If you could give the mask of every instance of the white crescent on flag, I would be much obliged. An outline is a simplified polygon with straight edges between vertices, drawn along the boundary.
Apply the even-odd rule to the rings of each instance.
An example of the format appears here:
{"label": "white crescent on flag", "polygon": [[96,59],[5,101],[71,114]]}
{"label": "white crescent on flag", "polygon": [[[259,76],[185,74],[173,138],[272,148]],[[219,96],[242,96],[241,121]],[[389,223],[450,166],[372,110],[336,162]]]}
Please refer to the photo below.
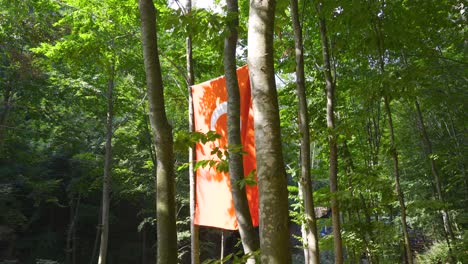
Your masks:
{"label": "white crescent on flag", "polygon": [[215,130],[215,127],[216,123],[221,116],[225,114],[227,114],[227,102],[223,102],[216,107],[211,116],[210,126],[210,130]]}

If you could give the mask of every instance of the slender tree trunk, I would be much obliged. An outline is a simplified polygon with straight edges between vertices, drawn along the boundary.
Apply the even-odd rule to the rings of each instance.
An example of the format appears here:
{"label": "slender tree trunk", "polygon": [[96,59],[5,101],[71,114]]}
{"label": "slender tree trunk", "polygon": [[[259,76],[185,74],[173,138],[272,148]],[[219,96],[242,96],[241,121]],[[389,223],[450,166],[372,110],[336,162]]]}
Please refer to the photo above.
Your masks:
{"label": "slender tree trunk", "polygon": [[457,135],[458,135],[458,133],[455,127],[454,122],[452,117],[452,113],[448,112],[448,116],[450,120],[450,128],[448,123],[447,122],[443,121],[445,125],[447,132],[448,133],[450,137],[452,137],[455,142],[455,147],[457,155],[457,164],[460,171],[461,172],[464,183],[465,204],[466,204],[468,208],[468,178],[466,172],[466,158],[459,139]]}
{"label": "slender tree trunk", "polygon": [[[237,28],[239,26],[238,15],[238,0],[227,0],[227,25],[229,34],[226,37],[224,43],[224,67],[228,97],[228,146],[241,146],[240,109],[240,94],[236,69],[236,51],[238,35]],[[229,170],[232,194],[236,217],[239,227],[240,236],[245,254],[251,254],[259,249],[259,238],[253,227],[250,211],[245,188],[240,186],[239,183],[244,177],[244,170],[242,153],[233,151],[229,151]],[[255,263],[255,259],[253,255],[246,263]]]}
{"label": "slender tree trunk", "polygon": [[250,3],[248,37],[248,63],[252,86],[257,167],[257,174],[259,183],[260,229],[261,262],[272,264],[286,264],[291,263],[291,252],[289,238],[287,177],[283,161],[280,129],[279,110],[275,80],[273,54],[273,36],[275,5],[275,1],[251,0]]}
{"label": "slender tree trunk", "polygon": [[331,199],[332,222],[334,242],[335,264],[343,264],[343,255],[340,218],[339,205],[336,195],[338,191],[338,152],[336,139],[337,139],[335,128],[335,116],[334,112],[335,104],[335,84],[331,73],[330,56],[325,17],[321,13],[321,7],[322,3],[320,2],[318,7],[319,17],[320,15],[319,22],[324,70],[324,74],[326,85],[327,109],[326,107],[327,115],[327,125],[329,132],[328,140],[330,153],[329,156],[329,176]]}
{"label": "slender tree trunk", "polygon": [[[3,96],[3,105],[1,110],[0,108],[0,153],[3,153],[4,139],[4,134],[6,129],[8,117],[11,107],[12,93],[12,89],[11,89],[8,84],[6,88],[5,87],[5,92]],[[1,158],[2,154],[0,154]]]}
{"label": "slender tree trunk", "polygon": [[[400,206],[400,210],[401,220],[403,232],[404,244],[406,255],[406,259],[408,264],[412,264],[413,262],[412,252],[411,251],[406,218],[406,209],[403,191],[401,191],[398,152],[395,143],[394,129],[389,96],[385,93],[383,97],[384,101],[384,106],[387,117],[390,135],[390,143],[391,147],[390,152],[393,162],[393,169],[395,181],[395,185],[396,191]],[[384,54],[385,50],[384,39],[384,35],[381,29],[381,22],[378,17],[374,18],[375,14],[372,14],[372,26],[374,31],[376,35],[376,44],[378,53],[378,57],[380,70],[382,75],[385,73],[385,69]],[[386,89],[390,89],[387,86]]]}
{"label": "slender tree trunk", "polygon": [[[380,101],[374,102],[374,99],[371,99],[372,101],[368,109],[371,114],[371,116],[367,118],[367,128],[366,130],[368,138],[368,143],[370,155],[369,156],[369,162],[366,162],[367,167],[369,172],[374,171],[379,163],[380,144],[381,138],[381,131],[380,127],[381,117],[381,110]],[[372,197],[370,197],[368,206],[365,198],[361,192],[359,196],[362,206],[363,211],[365,216],[365,220],[367,227],[363,233],[368,236],[368,240],[366,237],[364,238],[365,250],[366,255],[368,260],[370,264],[375,263],[379,263],[379,257],[377,254],[373,254],[369,246],[369,245],[374,243],[374,233],[370,211],[369,207],[372,207]],[[378,222],[377,218],[374,222]]]}
{"label": "slender tree trunk", "polygon": [[146,224],[143,224],[141,231],[140,231],[142,236],[141,247],[142,251],[141,249],[142,256],[141,261],[142,264],[147,264],[147,248],[146,243],[147,245],[147,239]]}
{"label": "slender tree trunk", "polygon": [[[77,229],[76,226],[76,221],[75,223],[75,228],[73,228],[72,239],[73,243],[72,248],[72,260],[71,262],[72,264],[76,264],[77,254],[78,240],[76,234]],[[78,214],[78,211],[75,213]]]}
{"label": "slender tree trunk", "polygon": [[[361,192],[359,196],[362,205],[362,209],[364,212],[366,224],[366,229],[363,233],[363,240],[365,248],[365,254],[369,263],[370,264],[374,263],[378,263],[378,261],[374,260],[374,256],[371,251],[369,246],[369,242],[368,239],[372,244],[373,236],[373,230],[371,218],[367,204],[363,195]],[[369,239],[366,236],[366,235],[369,236]],[[358,212],[359,214],[359,209]]]}
{"label": "slender tree trunk", "polygon": [[[455,140],[458,157],[458,161],[457,163],[459,167],[460,172],[461,171],[464,182],[465,188],[465,203],[468,208],[468,177],[466,173],[466,165],[465,167],[466,161],[465,163],[466,156],[463,151],[461,145],[459,137],[457,136],[458,134],[454,124],[453,118],[451,114],[449,113],[450,122],[451,126],[451,130],[453,135],[454,140]],[[449,134],[450,136],[450,131]]]}
{"label": "slender tree trunk", "polygon": [[73,198],[71,199],[70,210],[70,221],[69,226],[67,231],[66,246],[66,262],[64,263],[69,264],[74,263],[75,247],[75,243],[74,238],[76,223],[78,216],[78,212],[80,204],[81,196],[81,194],[78,194],[77,198],[75,203],[73,203]]}
{"label": "slender tree trunk", "polygon": [[305,84],[304,63],[303,49],[302,30],[299,19],[298,0],[290,0],[292,24],[294,29],[295,49],[296,71],[296,90],[299,101],[298,107],[299,125],[301,135],[300,144],[301,176],[299,184],[299,188],[302,195],[304,206],[305,221],[302,229],[305,233],[305,263],[318,264],[320,259],[319,254],[318,239],[314,207],[313,192],[310,172],[311,168],[310,153],[310,144],[309,121]]}
{"label": "slender tree trunk", "polygon": [[[365,248],[364,251],[370,264],[374,263],[373,259],[373,255],[370,250],[368,240],[372,241],[373,233],[373,228],[369,211],[367,204],[364,197],[360,192],[358,196],[355,193],[352,178],[352,174],[354,170],[354,163],[346,141],[346,139],[343,145],[343,153],[345,166],[345,170],[346,176],[348,180],[348,187],[350,191],[353,198],[360,201],[361,205],[357,205],[354,210],[356,214],[358,222],[359,223],[361,222],[361,218],[360,208],[364,213],[366,222],[366,226],[365,230],[361,230],[360,234]],[[351,218],[351,211],[350,214],[350,221],[354,221]]]}
{"label": "slender tree trunk", "polygon": [[408,263],[411,264],[413,263],[412,253],[411,251],[406,218],[406,209],[403,191],[401,190],[400,181],[399,165],[398,154],[394,138],[394,129],[391,111],[388,96],[385,95],[384,98],[385,109],[387,116],[390,133],[390,143],[391,147],[390,152],[392,157],[393,163],[393,167],[395,182],[395,186],[399,202],[400,208],[401,220],[403,232],[404,240],[404,244]]}
{"label": "slender tree trunk", "polygon": [[[191,241],[191,264],[200,264],[200,252],[199,231],[199,227],[194,223],[195,218],[196,196],[196,174],[194,169],[195,155],[195,146],[191,146],[189,149],[189,178],[190,200],[190,219]],[[192,91],[190,85],[188,90],[189,94],[189,131],[194,133],[194,123],[193,102]]]}
{"label": "slender tree trunk", "polygon": [[145,69],[149,104],[149,112],[151,125],[156,149],[157,169],[156,183],[157,239],[157,263],[160,264],[166,263],[170,264],[177,263],[177,238],[175,204],[175,186],[174,163],[173,144],[172,129],[167,120],[165,109],[162,75],[159,61],[156,28],[156,11],[152,0],[139,0],[139,7],[141,20],[142,40]]}
{"label": "slender tree trunk", "polygon": [[96,256],[98,249],[99,240],[101,232],[101,224],[100,226],[102,215],[102,204],[99,213],[99,219],[98,224],[96,228],[96,236],[95,236],[93,248],[89,264],[93,264],[95,263],[94,260],[96,257]]}
{"label": "slender tree trunk", "polygon": [[114,79],[114,66],[112,66],[110,74],[110,78],[108,82],[107,103],[107,113],[106,136],[105,155],[104,172],[103,181],[102,204],[101,231],[100,248],[98,262],[99,264],[103,264],[107,263],[108,236],[109,232],[109,213],[110,201],[111,181],[112,159],[112,145],[113,123],[113,101]]}
{"label": "slender tree trunk", "polygon": [[[196,176],[194,168],[195,154],[195,147],[193,144],[189,149],[189,172],[190,206],[190,220],[191,242],[191,264],[200,264],[200,252],[199,231],[199,227],[195,225],[194,221],[195,217],[196,197]],[[191,29],[187,27],[186,50],[186,59],[187,81],[189,97],[189,131],[194,133],[194,123],[193,102],[191,86],[194,84],[195,79],[193,66],[192,45],[192,38]],[[186,15],[191,16],[192,8],[192,0],[187,0],[185,8],[186,12]]]}
{"label": "slender tree trunk", "polygon": [[226,232],[224,229],[221,229],[220,232],[220,259],[219,263],[223,263],[224,255],[225,244],[226,240],[225,236]]}
{"label": "slender tree trunk", "polygon": [[433,153],[432,144],[427,133],[424,122],[419,103],[417,99],[415,101],[416,109],[418,120],[418,127],[423,138],[423,142],[425,146],[425,150],[427,158],[430,162],[433,179],[436,191],[436,199],[440,201],[443,205],[443,209],[441,212],[442,223],[443,223],[444,234],[451,256],[453,256],[452,253],[451,242],[449,241],[455,239],[451,224],[450,217],[448,210],[446,206],[444,196],[442,190],[440,178],[439,174],[434,158],[431,157]]}

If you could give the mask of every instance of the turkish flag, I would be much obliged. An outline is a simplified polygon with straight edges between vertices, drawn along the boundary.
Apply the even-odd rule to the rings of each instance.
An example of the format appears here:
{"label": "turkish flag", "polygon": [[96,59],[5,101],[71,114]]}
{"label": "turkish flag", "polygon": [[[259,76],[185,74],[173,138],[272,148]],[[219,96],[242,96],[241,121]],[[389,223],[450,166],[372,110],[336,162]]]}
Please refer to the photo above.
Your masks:
{"label": "turkish flag", "polygon": [[[192,86],[192,90],[194,117],[194,131],[206,133],[213,130],[223,138],[203,144],[200,142],[196,144],[196,161],[207,160],[220,161],[216,154],[211,154],[212,150],[217,147],[224,151],[228,143],[227,138],[227,96],[225,76]],[[238,229],[238,225],[233,204],[229,173],[217,172],[215,168],[208,167],[198,168],[196,174],[196,193],[195,224],[232,230]],[[244,170],[244,177],[256,169],[256,164],[253,115],[250,84],[247,65],[237,69],[241,103],[241,137],[243,149],[247,154],[243,154]],[[246,185],[246,191],[253,225],[257,227],[259,223],[258,200],[258,188],[256,184],[252,186]]]}

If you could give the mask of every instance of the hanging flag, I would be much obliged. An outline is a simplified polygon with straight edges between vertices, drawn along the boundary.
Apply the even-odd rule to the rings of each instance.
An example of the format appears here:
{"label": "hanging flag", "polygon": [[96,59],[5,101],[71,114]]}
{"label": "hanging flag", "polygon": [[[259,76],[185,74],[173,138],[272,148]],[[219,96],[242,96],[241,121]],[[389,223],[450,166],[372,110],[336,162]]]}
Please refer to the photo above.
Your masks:
{"label": "hanging flag", "polygon": [[[209,160],[219,161],[217,155],[210,153],[217,147],[224,150],[227,145],[227,96],[225,76],[192,86],[194,118],[194,131],[206,133],[210,131],[214,131],[222,136],[220,139],[204,144],[200,142],[196,146],[196,161]],[[238,229],[238,225],[233,204],[229,173],[217,172],[215,168],[198,168],[196,174],[196,196],[195,221],[196,225],[215,227],[225,229],[234,230]],[[240,93],[241,137],[243,149],[247,154],[243,155],[244,169],[244,176],[253,175],[256,168],[253,115],[249,75],[247,65],[237,69]],[[246,191],[253,225],[257,227],[259,223],[258,208],[258,189],[256,184],[252,186],[246,185]]]}

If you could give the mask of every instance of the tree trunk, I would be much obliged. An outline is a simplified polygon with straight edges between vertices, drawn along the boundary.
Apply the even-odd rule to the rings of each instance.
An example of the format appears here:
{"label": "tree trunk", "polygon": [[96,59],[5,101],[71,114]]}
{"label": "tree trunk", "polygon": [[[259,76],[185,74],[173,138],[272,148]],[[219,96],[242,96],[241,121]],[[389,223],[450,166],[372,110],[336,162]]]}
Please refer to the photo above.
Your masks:
{"label": "tree trunk", "polygon": [[103,264],[107,263],[108,236],[109,232],[109,217],[110,197],[111,181],[112,159],[112,145],[113,123],[113,101],[114,79],[114,66],[112,66],[110,74],[110,78],[108,82],[107,105],[107,113],[106,136],[105,155],[104,172],[103,181],[102,204],[101,232],[100,247],[98,263]]}
{"label": "tree trunk", "polygon": [[154,147],[151,129],[151,127],[148,115],[145,113],[148,111],[145,105],[142,105],[143,110],[142,108],[144,118],[145,136],[147,138],[148,142],[147,149],[148,147],[149,152],[152,162],[153,166],[152,175],[154,177],[156,177],[156,169],[157,165],[156,158],[154,151]]}
{"label": "tree trunk", "polygon": [[[307,228],[305,220],[302,220],[301,227],[301,231],[302,245],[304,257],[304,263],[310,263],[311,259],[309,250],[310,248],[307,242],[308,238],[309,230],[307,230]],[[298,196],[300,201],[304,204],[304,195],[302,192],[302,186],[300,182],[298,182]],[[305,214],[305,210],[301,213]]]}
{"label": "tree trunk", "polygon": [[1,152],[0,157],[3,155],[4,137],[5,132],[7,124],[8,117],[11,107],[12,93],[12,89],[7,84],[3,97],[3,109],[0,109],[0,154]]}
{"label": "tree trunk", "polygon": [[[194,221],[195,217],[196,197],[196,176],[194,168],[195,152],[195,147],[193,144],[189,149],[189,178],[190,200],[190,221],[191,243],[191,264],[200,264],[200,252],[199,231],[199,227],[195,225]],[[186,48],[186,59],[187,81],[189,97],[189,131],[194,133],[194,122],[193,103],[191,87],[194,83],[195,79],[193,66],[192,45],[192,39],[191,30],[190,28],[187,29]],[[186,15],[191,16],[192,6],[192,0],[187,0],[185,9],[186,11]]]}
{"label": "tree trunk", "polygon": [[77,198],[75,203],[73,203],[74,199],[72,197],[70,204],[70,221],[69,226],[67,231],[66,244],[66,259],[65,263],[68,264],[74,263],[75,249],[75,245],[74,236],[76,228],[76,223],[78,216],[78,212],[80,204],[81,196],[81,194],[78,194]]}
{"label": "tree trunk", "polygon": [[[450,122],[451,126],[450,130],[447,126],[447,129],[450,136],[452,134],[456,144],[457,155],[458,157],[458,162],[457,162],[459,169],[461,172],[465,187],[465,203],[468,208],[468,178],[466,172],[466,156],[463,151],[457,131],[455,127],[452,115],[449,113]],[[452,133],[449,133],[451,129]]]}
{"label": "tree trunk", "polygon": [[256,150],[257,170],[259,189],[260,233],[261,262],[272,264],[286,264],[291,263],[291,252],[289,238],[287,177],[283,161],[280,128],[279,109],[275,82],[273,52],[273,36],[275,5],[275,1],[251,0],[250,3],[248,37],[248,62],[252,88]]}
{"label": "tree trunk", "polygon": [[[413,264],[413,259],[411,251],[409,238],[406,217],[406,209],[403,191],[401,190],[400,181],[399,165],[398,152],[395,144],[394,129],[389,96],[385,93],[383,97],[384,101],[384,106],[387,117],[390,135],[390,143],[391,147],[390,152],[393,162],[393,169],[395,181],[395,186],[399,202],[404,241],[404,245],[408,264]],[[376,45],[378,53],[378,58],[380,70],[382,75],[385,73],[385,69],[384,54],[385,50],[384,45],[384,35],[381,29],[381,22],[378,17],[376,18],[372,17],[372,25],[374,32],[376,35]],[[387,86],[386,89],[390,89]]]}
{"label": "tree trunk", "polygon": [[400,181],[399,165],[397,148],[396,147],[394,137],[394,130],[392,116],[388,96],[385,95],[384,98],[385,110],[387,115],[389,128],[390,132],[390,142],[391,148],[390,152],[392,157],[395,182],[395,185],[400,207],[401,220],[403,232],[404,239],[404,243],[406,254],[407,260],[409,264],[412,264],[413,262],[409,239],[407,223],[406,218],[406,209],[403,191],[401,190]]}
{"label": "tree trunk", "polygon": [[[236,69],[236,51],[238,35],[237,28],[239,26],[238,15],[238,0],[227,0],[227,25],[229,33],[224,40],[224,67],[228,99],[228,146],[241,146],[240,109],[240,94]],[[244,177],[243,154],[235,151],[229,151],[229,171],[233,201],[241,239],[245,254],[251,254],[259,249],[259,241],[258,236],[254,229],[251,216],[245,188],[240,186],[239,183]],[[255,263],[255,259],[253,255],[248,259],[247,263]]]}
{"label": "tree trunk", "polygon": [[173,142],[172,129],[167,120],[165,109],[162,75],[159,61],[156,28],[156,11],[152,0],[139,0],[139,8],[141,20],[142,40],[149,106],[150,123],[152,128],[156,151],[157,166],[156,187],[157,251],[157,264],[169,263],[167,264],[177,263],[177,238],[175,204],[175,182],[174,165]]}
{"label": "tree trunk", "polygon": [[225,236],[226,232],[224,229],[220,229],[220,256],[219,263],[223,263],[224,256],[224,252],[226,240]]}
{"label": "tree trunk", "polygon": [[324,70],[324,74],[326,85],[327,107],[326,109],[327,113],[327,125],[329,133],[328,139],[330,155],[329,156],[329,176],[331,199],[332,222],[334,242],[335,264],[339,264],[343,263],[343,256],[339,207],[338,200],[336,196],[338,189],[338,152],[336,139],[337,137],[335,129],[335,116],[334,112],[335,104],[335,84],[331,72],[329,49],[325,18],[321,13],[321,7],[322,3],[319,3],[318,10],[320,18],[319,17],[319,22]]}
{"label": "tree trunk", "polygon": [[[369,264],[375,263],[379,261],[374,261],[373,255],[369,247],[369,239],[371,244],[373,241],[373,226],[371,220],[371,216],[365,199],[361,191],[357,196],[354,189],[354,185],[352,179],[352,174],[355,168],[353,160],[346,141],[345,139],[343,146],[343,152],[345,167],[345,173],[348,180],[348,187],[350,191],[351,195],[356,201],[360,200],[360,206],[356,203],[355,211],[358,224],[361,223],[361,210],[363,211],[365,216],[366,226],[365,230],[361,229],[359,233],[363,242],[364,247],[364,252],[367,258]],[[350,221],[354,221],[351,218],[351,211],[350,214]],[[360,258],[361,253],[358,257]]]}
{"label": "tree trunk", "polygon": [[424,122],[419,103],[417,99],[415,101],[416,109],[418,120],[418,127],[423,138],[423,142],[425,146],[425,153],[427,158],[430,162],[433,179],[436,191],[436,199],[440,201],[443,205],[443,209],[441,213],[441,216],[443,224],[444,234],[450,253],[452,252],[450,240],[454,240],[455,239],[451,224],[450,217],[448,210],[446,206],[444,196],[442,190],[440,178],[439,174],[434,158],[431,157],[433,153],[432,144],[427,133]]}
{"label": "tree trunk", "polygon": [[140,232],[142,236],[141,246],[142,250],[142,252],[141,250],[142,256],[141,263],[143,264],[147,264],[148,260],[147,262],[147,239],[146,224],[143,224],[142,228]]}
{"label": "tree trunk", "polygon": [[309,119],[307,105],[307,101],[305,87],[304,60],[303,51],[302,28],[299,21],[298,0],[290,0],[292,24],[294,29],[295,49],[296,71],[296,89],[299,102],[298,107],[299,125],[301,136],[300,144],[301,176],[299,184],[300,194],[301,192],[304,207],[305,221],[302,230],[306,233],[304,234],[305,258],[305,263],[310,263],[319,264],[319,254],[318,239],[314,207],[313,192],[310,171],[311,170],[310,149]]}
{"label": "tree trunk", "polygon": [[98,224],[96,227],[96,234],[95,236],[93,248],[89,264],[93,264],[95,263],[94,260],[96,257],[96,256],[98,249],[99,238],[101,233],[101,224],[100,226],[102,215],[102,204],[101,207],[99,211],[99,217]]}

